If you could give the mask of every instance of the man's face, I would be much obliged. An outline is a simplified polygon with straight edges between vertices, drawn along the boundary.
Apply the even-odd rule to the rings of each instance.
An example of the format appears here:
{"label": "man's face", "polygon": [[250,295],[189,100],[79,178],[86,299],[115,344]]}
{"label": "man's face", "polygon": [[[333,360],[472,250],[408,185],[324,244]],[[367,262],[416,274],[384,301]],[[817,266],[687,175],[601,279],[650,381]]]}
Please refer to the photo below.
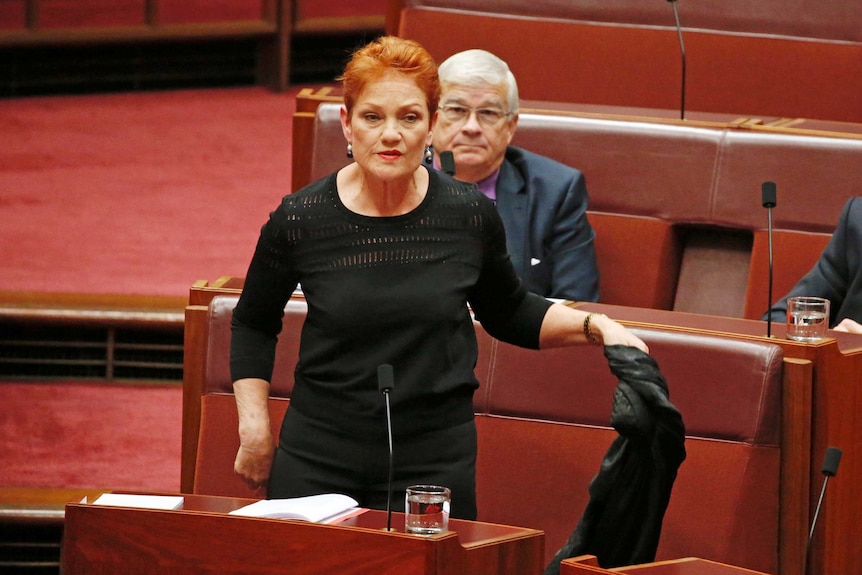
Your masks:
{"label": "man's face", "polygon": [[510,115],[505,86],[469,87],[445,84],[442,88],[438,119],[433,131],[433,145],[436,153],[447,151],[453,152],[456,168],[455,178],[463,181],[476,182],[489,176],[501,165],[507,145],[511,142],[517,123],[517,115]]}

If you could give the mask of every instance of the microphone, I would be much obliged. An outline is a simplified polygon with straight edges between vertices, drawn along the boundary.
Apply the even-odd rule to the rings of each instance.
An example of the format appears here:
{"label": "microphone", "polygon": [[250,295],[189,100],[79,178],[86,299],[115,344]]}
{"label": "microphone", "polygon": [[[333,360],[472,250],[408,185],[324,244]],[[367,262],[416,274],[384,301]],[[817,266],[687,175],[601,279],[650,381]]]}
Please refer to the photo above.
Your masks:
{"label": "microphone", "polygon": [[680,119],[685,120],[685,105],[686,83],[686,55],[681,26],[678,13],[676,0],[668,0],[672,5],[678,36],[681,54],[681,92],[680,115]]}
{"label": "microphone", "polygon": [[[773,243],[772,220],[772,209],[777,205],[776,196],[777,198],[776,184],[770,181],[762,182],[762,206],[768,210],[768,263],[769,267],[768,274],[768,299],[766,309],[771,309],[773,301]],[[771,327],[772,321],[771,314],[767,314],[767,337],[771,337]]]}
{"label": "microphone", "polygon": [[394,455],[390,400],[390,393],[394,388],[394,377],[392,364],[382,364],[377,367],[378,387],[385,397],[386,417],[388,440],[389,459],[388,478],[387,505],[387,531],[392,531],[391,525],[392,511],[392,488],[394,469]]}
{"label": "microphone", "polygon": [[810,549],[818,517],[825,494],[828,481],[830,477],[834,477],[837,473],[838,468],[842,455],[842,450],[836,447],[828,447],[825,454],[821,471],[824,475],[824,479],[812,522],[807,543],[805,559],[805,573],[808,573],[810,560]]}
{"label": "microphone", "polygon": [[453,152],[449,151],[444,151],[439,154],[441,166],[442,170],[450,176],[454,176],[456,171],[454,157]]}

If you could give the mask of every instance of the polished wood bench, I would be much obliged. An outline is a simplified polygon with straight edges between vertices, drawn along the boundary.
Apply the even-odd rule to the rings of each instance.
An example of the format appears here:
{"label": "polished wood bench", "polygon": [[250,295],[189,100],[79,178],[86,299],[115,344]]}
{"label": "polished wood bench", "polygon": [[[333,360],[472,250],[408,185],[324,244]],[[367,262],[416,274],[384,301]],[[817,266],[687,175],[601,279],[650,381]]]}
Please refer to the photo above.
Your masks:
{"label": "polished wood bench", "polygon": [[[665,518],[658,557],[671,558],[691,555],[732,562],[772,572],[799,559],[808,518],[807,502],[808,446],[797,415],[810,412],[811,368],[808,362],[784,361],[780,346],[769,342],[741,341],[650,326],[632,326],[647,341],[670,387],[670,396],[685,420],[687,460],[682,465]],[[588,501],[587,487],[616,434],[608,425],[615,382],[599,349],[592,347],[536,352],[497,342],[477,326],[479,356],[476,373],[481,385],[474,398],[479,438],[477,485],[480,520],[540,529],[546,533],[546,559],[553,555],[574,528]],[[201,282],[192,288],[186,321],[182,483],[184,492],[237,496],[256,496],[232,471],[238,445],[236,408],[228,366],[231,312],[242,284],[235,278],[211,285]],[[270,396],[270,410],[274,432],[288,407],[300,330],[306,304],[299,294],[287,306]]]}

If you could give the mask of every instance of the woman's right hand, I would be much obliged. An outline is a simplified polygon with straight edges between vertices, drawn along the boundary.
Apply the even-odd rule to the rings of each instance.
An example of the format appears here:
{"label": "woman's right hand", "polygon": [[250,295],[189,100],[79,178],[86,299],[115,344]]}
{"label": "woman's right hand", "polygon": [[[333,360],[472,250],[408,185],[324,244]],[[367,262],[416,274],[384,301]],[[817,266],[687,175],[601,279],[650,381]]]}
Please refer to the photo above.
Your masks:
{"label": "woman's right hand", "polygon": [[266,485],[270,477],[273,457],[275,448],[268,410],[268,401],[269,383],[261,379],[250,378],[235,381],[233,385],[238,412],[238,431],[240,443],[234,465],[234,472],[243,479],[249,487],[256,490]]}
{"label": "woman's right hand", "polygon": [[240,476],[251,489],[256,490],[261,488],[267,484],[270,476],[274,451],[274,446],[270,438],[256,446],[248,446],[241,444],[237,453],[234,465],[234,472]]}

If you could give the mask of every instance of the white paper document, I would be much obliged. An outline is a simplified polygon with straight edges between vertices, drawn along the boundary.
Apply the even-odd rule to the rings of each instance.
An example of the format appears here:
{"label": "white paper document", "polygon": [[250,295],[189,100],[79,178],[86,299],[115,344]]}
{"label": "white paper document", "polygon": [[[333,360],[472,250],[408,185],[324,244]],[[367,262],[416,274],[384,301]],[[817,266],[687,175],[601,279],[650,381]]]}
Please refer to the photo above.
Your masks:
{"label": "white paper document", "polygon": [[330,493],[297,498],[261,500],[230,512],[230,514],[239,516],[293,519],[319,523],[335,523],[348,517],[364,511],[353,498],[342,494]]}
{"label": "white paper document", "polygon": [[168,510],[181,508],[185,499],[181,496],[146,495],[113,493],[103,493],[92,504],[101,505],[155,509],[164,509]]}

